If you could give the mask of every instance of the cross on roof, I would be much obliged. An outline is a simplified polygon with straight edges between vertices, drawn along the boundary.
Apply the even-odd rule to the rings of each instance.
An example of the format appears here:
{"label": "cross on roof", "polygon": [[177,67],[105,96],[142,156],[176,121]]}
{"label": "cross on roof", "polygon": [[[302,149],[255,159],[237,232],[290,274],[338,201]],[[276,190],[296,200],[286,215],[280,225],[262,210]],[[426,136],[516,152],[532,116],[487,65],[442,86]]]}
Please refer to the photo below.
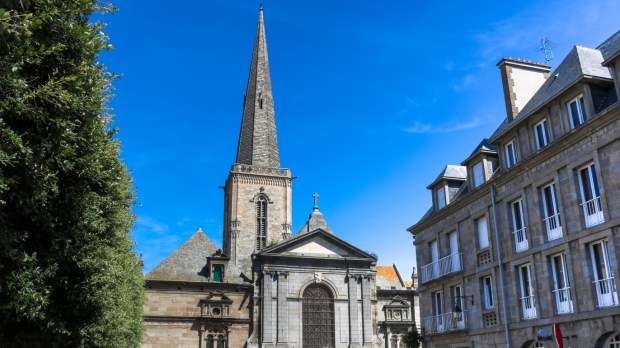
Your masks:
{"label": "cross on roof", "polygon": [[314,211],[318,211],[318,199],[320,196],[319,194],[315,193],[312,195],[314,199],[314,205],[313,209]]}

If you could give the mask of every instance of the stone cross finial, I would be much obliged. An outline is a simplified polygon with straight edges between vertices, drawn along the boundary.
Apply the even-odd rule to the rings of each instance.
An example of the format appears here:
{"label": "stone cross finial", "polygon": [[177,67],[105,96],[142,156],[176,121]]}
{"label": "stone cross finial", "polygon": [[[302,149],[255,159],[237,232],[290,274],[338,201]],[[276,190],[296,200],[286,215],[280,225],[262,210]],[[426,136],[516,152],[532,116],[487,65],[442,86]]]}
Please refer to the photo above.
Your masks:
{"label": "stone cross finial", "polygon": [[320,197],[319,194],[315,193],[312,195],[314,199],[314,205],[313,209],[314,211],[318,211],[318,198]]}

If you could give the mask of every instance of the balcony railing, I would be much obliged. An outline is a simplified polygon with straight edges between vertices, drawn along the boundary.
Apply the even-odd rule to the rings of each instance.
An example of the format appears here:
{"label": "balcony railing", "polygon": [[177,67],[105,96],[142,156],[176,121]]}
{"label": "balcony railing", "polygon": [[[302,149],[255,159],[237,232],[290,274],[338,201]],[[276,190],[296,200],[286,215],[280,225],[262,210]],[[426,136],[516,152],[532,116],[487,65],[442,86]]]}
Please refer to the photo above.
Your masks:
{"label": "balcony railing", "polygon": [[523,314],[523,319],[530,319],[537,318],[537,314],[534,299],[534,295],[523,297],[521,298]]}
{"label": "balcony railing", "polygon": [[573,308],[572,299],[570,293],[570,287],[565,287],[567,288],[553,290],[555,296],[557,308],[557,313],[560,314],[573,313]]}
{"label": "balcony railing", "polygon": [[456,272],[462,271],[462,253],[455,253],[438,260],[426,265],[421,268],[421,277],[420,281],[423,283],[436,279],[451,273]]}
{"label": "balcony railing", "polygon": [[585,202],[581,204],[583,209],[585,219],[585,223],[586,227],[594,226],[602,223],[605,221],[602,209],[601,201],[600,196]]}
{"label": "balcony railing", "polygon": [[603,307],[618,306],[618,298],[617,294],[615,281],[613,277],[605,279],[599,280],[592,282],[595,284],[598,302],[598,307]]}
{"label": "balcony railing", "polygon": [[426,334],[433,334],[457,331],[464,330],[468,328],[466,317],[466,311],[459,312],[450,312],[425,318],[423,322],[423,326]]}
{"label": "balcony railing", "polygon": [[526,234],[526,227],[517,230],[513,232],[515,240],[515,246],[516,252],[527,250],[529,246]]}
{"label": "balcony railing", "polygon": [[560,215],[559,213],[548,217],[544,219],[546,226],[548,239],[549,241],[561,238],[562,236],[562,229],[560,219]]}

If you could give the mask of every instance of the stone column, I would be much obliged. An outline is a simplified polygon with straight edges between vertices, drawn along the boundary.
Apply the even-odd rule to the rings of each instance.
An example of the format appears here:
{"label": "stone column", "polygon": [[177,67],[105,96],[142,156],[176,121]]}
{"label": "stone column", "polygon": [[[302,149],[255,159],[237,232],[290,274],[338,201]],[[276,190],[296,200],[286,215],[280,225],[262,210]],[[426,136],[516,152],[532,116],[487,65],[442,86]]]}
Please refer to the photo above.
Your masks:
{"label": "stone column", "polygon": [[372,344],[373,337],[372,326],[371,296],[370,288],[371,276],[367,275],[361,277],[362,297],[362,321],[363,339],[364,346]]}
{"label": "stone column", "polygon": [[358,326],[358,296],[357,281],[360,276],[348,274],[349,310],[349,326],[350,342],[349,347],[360,347],[361,337]]}
{"label": "stone column", "polygon": [[284,343],[288,342],[288,309],[287,304],[288,282],[288,271],[278,271],[277,294],[277,323],[278,327],[277,332],[277,343]]}
{"label": "stone column", "polygon": [[261,323],[262,321],[262,343],[274,343],[273,330],[273,323],[274,321],[272,317],[272,293],[274,272],[266,271],[263,277],[263,281],[262,312]]}

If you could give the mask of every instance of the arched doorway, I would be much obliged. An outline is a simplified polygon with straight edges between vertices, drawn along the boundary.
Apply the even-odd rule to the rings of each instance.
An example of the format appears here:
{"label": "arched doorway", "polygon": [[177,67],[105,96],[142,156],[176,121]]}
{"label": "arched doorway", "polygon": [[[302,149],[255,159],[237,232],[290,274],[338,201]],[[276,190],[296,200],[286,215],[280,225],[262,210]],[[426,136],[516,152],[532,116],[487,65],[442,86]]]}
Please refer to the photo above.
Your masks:
{"label": "arched doorway", "polygon": [[334,304],[332,292],[324,285],[315,283],[307,287],[303,293],[303,306],[302,310],[303,320],[303,348],[326,348],[335,346],[334,327]]}

